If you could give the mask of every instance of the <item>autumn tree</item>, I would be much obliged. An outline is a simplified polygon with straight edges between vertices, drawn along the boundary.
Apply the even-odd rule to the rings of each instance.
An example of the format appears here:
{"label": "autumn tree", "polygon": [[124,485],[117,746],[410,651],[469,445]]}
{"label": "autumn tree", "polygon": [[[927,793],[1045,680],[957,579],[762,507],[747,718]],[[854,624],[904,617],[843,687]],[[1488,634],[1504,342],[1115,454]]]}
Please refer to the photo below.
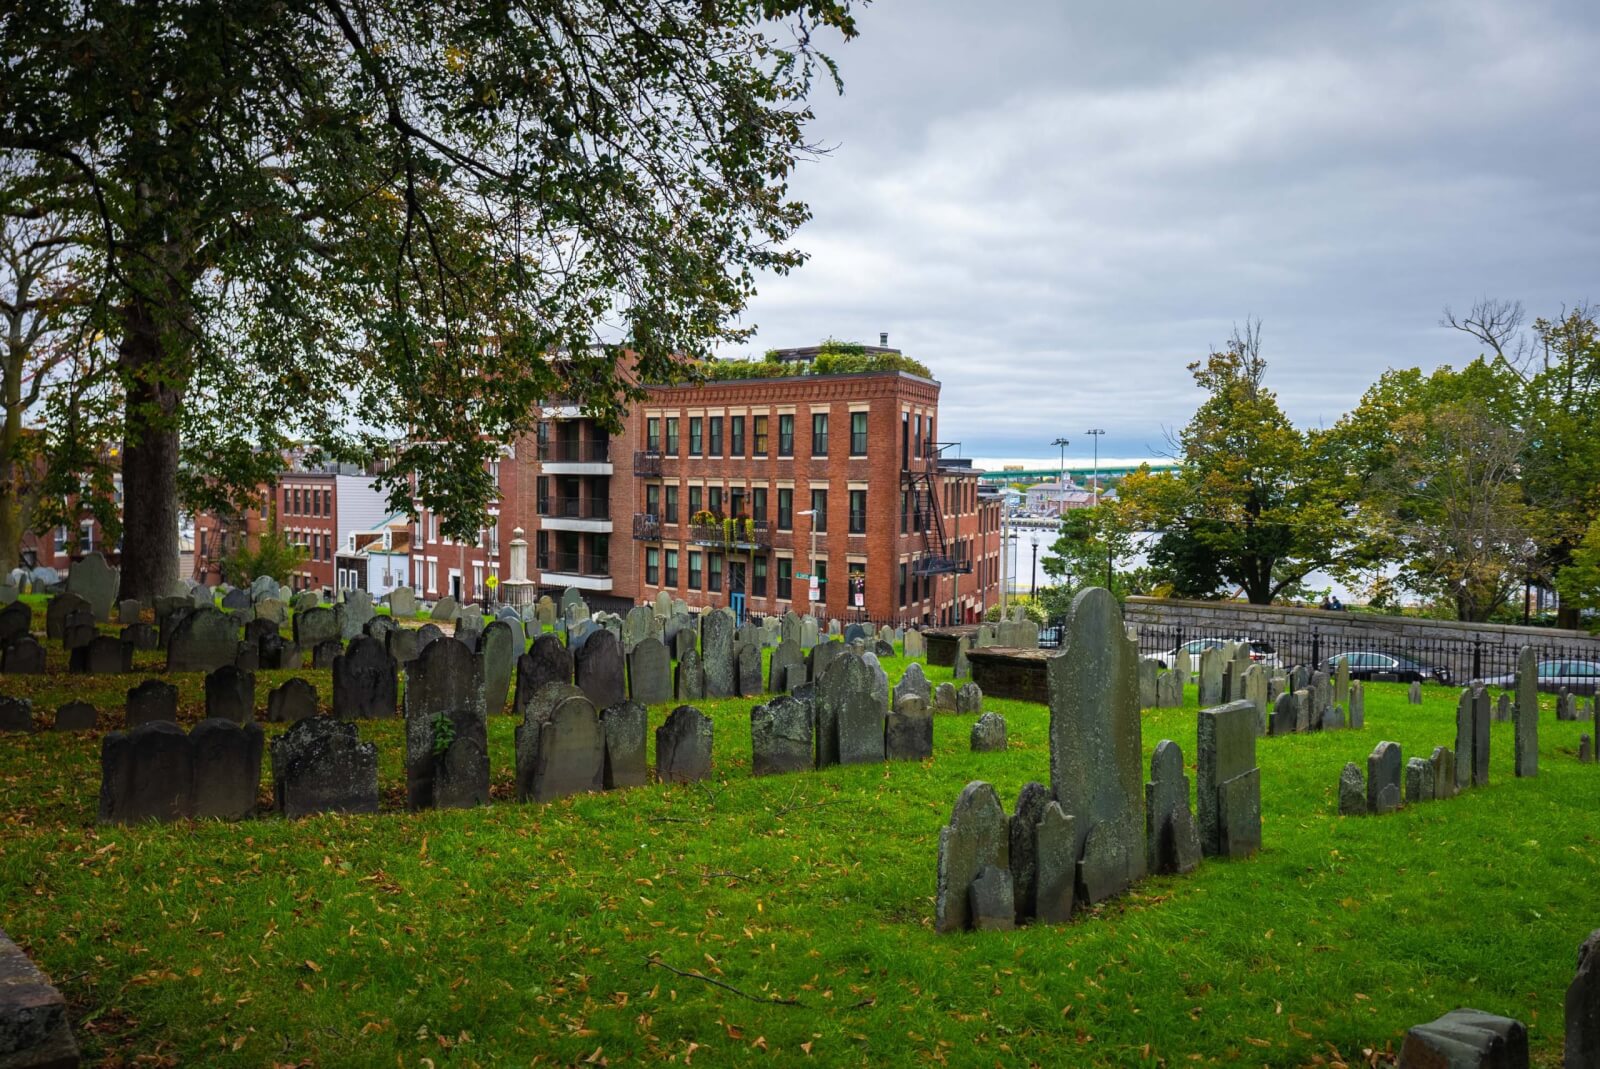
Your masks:
{"label": "autumn tree", "polygon": [[528,430],[539,399],[563,397],[613,426],[635,391],[618,366],[624,346],[647,379],[671,378],[678,363],[748,335],[735,326],[761,271],[788,271],[803,260],[789,240],[808,212],[788,194],[788,175],[809,149],[805,132],[814,80],[834,69],[813,43],[819,30],[854,35],[849,0],[530,0],[467,4],[365,0],[240,0],[228,3],[61,0],[7,8],[0,79],[0,151],[25,155],[75,192],[72,210],[91,219],[100,271],[92,280],[101,331],[114,343],[124,509],[123,597],[162,594],[175,578],[179,491],[248,500],[290,442],[310,442],[345,460],[388,454],[383,482],[395,507],[409,508],[414,496],[442,516],[446,536],[472,537],[495,490],[485,469],[499,442]]}

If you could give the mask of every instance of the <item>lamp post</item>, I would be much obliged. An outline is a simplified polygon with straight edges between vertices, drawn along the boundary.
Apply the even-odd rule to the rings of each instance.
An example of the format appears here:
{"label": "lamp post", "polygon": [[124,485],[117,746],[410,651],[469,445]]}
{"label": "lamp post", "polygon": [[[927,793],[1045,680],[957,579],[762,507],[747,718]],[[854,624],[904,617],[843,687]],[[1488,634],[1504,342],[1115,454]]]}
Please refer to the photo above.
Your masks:
{"label": "lamp post", "polygon": [[1060,466],[1058,473],[1058,515],[1065,509],[1065,464],[1064,455],[1066,446],[1070,444],[1068,439],[1064,437],[1057,437],[1052,443],[1060,448],[1061,453]]}
{"label": "lamp post", "polygon": [[1031,536],[1032,552],[1032,566],[1031,577],[1030,600],[1036,601],[1037,589],[1037,568],[1039,541],[1038,531],[1034,531]]}
{"label": "lamp post", "polygon": [[815,617],[815,604],[816,598],[810,593],[814,590],[820,593],[820,585],[815,576],[816,544],[816,509],[799,510],[795,515],[811,517],[810,530],[810,550],[807,564],[808,598],[808,611]]}
{"label": "lamp post", "polygon": [[1094,480],[1093,503],[1096,508],[1099,502],[1098,464],[1098,439],[1106,433],[1103,429],[1091,429],[1085,432],[1094,438]]}

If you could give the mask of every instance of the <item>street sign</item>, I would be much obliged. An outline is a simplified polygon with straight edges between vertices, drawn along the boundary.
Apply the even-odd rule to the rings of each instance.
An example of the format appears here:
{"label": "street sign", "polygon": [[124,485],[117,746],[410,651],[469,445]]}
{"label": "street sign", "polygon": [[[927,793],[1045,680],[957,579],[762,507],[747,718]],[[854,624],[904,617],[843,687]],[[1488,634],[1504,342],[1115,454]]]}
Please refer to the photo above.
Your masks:
{"label": "street sign", "polygon": [[486,586],[491,590],[495,589],[499,583],[498,577],[495,575],[490,575],[484,581]]}
{"label": "street sign", "polygon": [[814,576],[809,576],[809,595],[811,600],[815,600],[820,592],[820,589],[818,577]]}
{"label": "street sign", "polygon": [[817,575],[803,572],[795,572],[795,578],[806,579],[810,580],[814,583],[825,581]]}

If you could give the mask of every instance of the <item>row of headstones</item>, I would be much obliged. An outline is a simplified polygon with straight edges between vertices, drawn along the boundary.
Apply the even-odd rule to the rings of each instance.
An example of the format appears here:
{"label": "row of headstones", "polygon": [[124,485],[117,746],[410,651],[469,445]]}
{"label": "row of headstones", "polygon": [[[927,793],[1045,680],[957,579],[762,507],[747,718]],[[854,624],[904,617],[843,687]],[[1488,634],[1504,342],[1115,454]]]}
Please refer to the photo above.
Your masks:
{"label": "row of headstones", "polygon": [[[1009,928],[1018,918],[1018,898],[1037,920],[1065,920],[1079,905],[1091,905],[1121,893],[1151,870],[1153,857],[1176,868],[1190,853],[1178,840],[1186,837],[1176,799],[1189,796],[1177,747],[1163,745],[1153,760],[1150,785],[1143,778],[1137,646],[1125,627],[1119,605],[1108,591],[1095,587],[1077,594],[1063,624],[1061,650],[1046,661],[1050,716],[1050,790],[1026,791],[1009,819],[992,787],[977,781],[964,789],[940,838],[935,922],[940,932],[980,925]],[[1260,847],[1260,773],[1254,753],[1260,718],[1253,703],[1240,701],[1199,711],[1197,811],[1201,854],[1246,857]],[[1011,842],[1030,846],[1037,858],[1032,876],[1020,882],[1011,875]]]}
{"label": "row of headstones", "polygon": [[1039,649],[1039,625],[1026,618],[1025,612],[1020,607],[1015,609],[1009,619],[980,623],[976,631],[975,648],[987,648],[992,647],[1022,649]]}

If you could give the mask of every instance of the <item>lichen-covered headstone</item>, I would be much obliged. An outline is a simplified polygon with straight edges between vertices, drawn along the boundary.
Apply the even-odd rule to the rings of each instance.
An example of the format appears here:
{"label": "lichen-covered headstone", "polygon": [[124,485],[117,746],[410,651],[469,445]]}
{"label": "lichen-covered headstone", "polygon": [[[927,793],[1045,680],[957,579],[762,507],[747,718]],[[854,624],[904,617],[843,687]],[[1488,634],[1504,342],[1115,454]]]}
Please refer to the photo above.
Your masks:
{"label": "lichen-covered headstone", "polygon": [[1370,813],[1381,815],[1397,810],[1401,804],[1401,786],[1402,764],[1401,747],[1392,741],[1380,741],[1367,759],[1367,808]]}
{"label": "lichen-covered headstone", "polygon": [[522,647],[520,623],[515,626],[504,620],[497,619],[487,624],[479,635],[477,648],[483,659],[485,679],[485,710],[490,715],[499,715],[505,711],[514,672]]}
{"label": "lichen-covered headstone", "polygon": [[340,637],[347,641],[363,634],[366,624],[374,618],[375,612],[370,593],[364,590],[346,590],[336,612],[340,625]]}
{"label": "lichen-covered headstone", "polygon": [[920,630],[913,628],[907,630],[904,641],[904,656],[909,659],[923,659],[926,655],[926,643]]}
{"label": "lichen-covered headstone", "polygon": [[969,681],[957,688],[956,695],[956,713],[964,715],[979,715],[983,710],[983,692],[977,683]]}
{"label": "lichen-covered headstone", "polygon": [[736,644],[735,662],[736,670],[736,690],[740,697],[758,697],[764,693],[762,674],[762,647],[758,640]]}
{"label": "lichen-covered headstone", "polygon": [[403,704],[406,732],[407,801],[410,809],[467,807],[488,802],[489,767],[482,658],[455,641],[434,641],[406,666]]}
{"label": "lichen-covered headstone", "polygon": [[323,642],[340,639],[341,631],[338,617],[333,608],[321,605],[296,612],[292,622],[294,643],[304,650],[311,650]]}
{"label": "lichen-covered headstone", "polygon": [[1435,799],[1447,799],[1456,796],[1459,790],[1457,783],[1457,764],[1455,752],[1446,746],[1436,746],[1429,759],[1432,769],[1433,795]]}
{"label": "lichen-covered headstone", "polygon": [[698,701],[705,697],[705,675],[700,655],[694,647],[691,645],[682,652],[674,669],[674,696],[680,702]]}
{"label": "lichen-covered headstone", "polygon": [[648,709],[637,701],[628,701],[609,707],[601,712],[600,719],[605,739],[603,786],[608,790],[644,786],[648,781],[647,750]]}
{"label": "lichen-covered headstone", "polygon": [[981,715],[971,728],[969,740],[969,747],[972,752],[1004,752],[1007,748],[1006,722],[999,713],[989,712]]}
{"label": "lichen-covered headstone", "polygon": [[914,694],[906,694],[896,700],[886,719],[885,740],[885,755],[888,760],[925,760],[933,756],[933,728],[932,717],[923,698]]}
{"label": "lichen-covered headstone", "polygon": [[1348,727],[1352,730],[1359,730],[1364,728],[1364,683],[1356,681],[1349,686]]}
{"label": "lichen-covered headstone", "polygon": [[812,768],[815,763],[815,714],[812,704],[784,694],[751,709],[752,774],[758,776],[799,772]]}
{"label": "lichen-covered headstone", "polygon": [[953,683],[947,682],[942,682],[935,688],[933,697],[932,708],[937,713],[955,713],[957,708],[957,690]]}
{"label": "lichen-covered headstone", "polygon": [[1199,703],[1203,708],[1214,705],[1222,700],[1222,681],[1224,664],[1227,659],[1227,651],[1221,647],[1208,647],[1200,652],[1198,677]]}
{"label": "lichen-covered headstone", "polygon": [[1433,766],[1430,760],[1414,756],[1407,761],[1405,769],[1405,800],[1408,805],[1434,800]]}
{"label": "lichen-covered headstone", "polygon": [[673,684],[671,660],[666,646],[658,639],[648,634],[636,641],[627,655],[630,694],[633,700],[644,705],[664,704],[673,700]]}
{"label": "lichen-covered headstone", "polygon": [[290,728],[272,741],[270,749],[275,809],[285,817],[295,818],[327,812],[346,813],[376,813],[379,807],[377,752],[374,743],[361,741],[356,724],[331,718],[309,716],[294,720]]}
{"label": "lichen-covered headstone", "polygon": [[203,607],[190,612],[175,627],[167,646],[167,669],[168,673],[192,671],[208,672],[225,665],[233,664],[238,653],[239,629],[233,620],[216,608]]}
{"label": "lichen-covered headstone", "polygon": [[592,703],[585,695],[572,695],[562,699],[538,725],[540,735],[536,761],[531,772],[531,789],[528,797],[535,801],[548,801],[578,793],[597,792],[604,789],[605,754],[606,744],[605,731]]}
{"label": "lichen-covered headstone", "polygon": [[972,926],[971,886],[985,868],[1009,869],[1009,826],[1006,814],[994,788],[988,783],[975,781],[966,785],[955,803],[949,823],[940,830],[938,854],[935,912],[935,929],[940,932],[963,930]]}
{"label": "lichen-covered headstone", "polygon": [[680,705],[670,713],[665,723],[656,729],[656,767],[658,781],[665,783],[685,783],[709,778],[712,771],[713,728],[711,719],[692,706]]}
{"label": "lichen-covered headstone", "polygon": [[1363,778],[1360,766],[1353,762],[1347,762],[1341,773],[1338,786],[1338,802],[1340,816],[1354,816],[1365,815],[1368,811],[1368,806]]}
{"label": "lichen-covered headstone", "polygon": [[1200,710],[1197,737],[1197,797],[1198,823],[1202,848],[1207,856],[1217,855],[1235,858],[1248,856],[1260,848],[1260,772],[1256,764],[1256,739],[1259,719],[1254,703],[1243,699],[1220,707]]}
{"label": "lichen-covered headstone", "polygon": [[551,681],[570,685],[573,679],[573,657],[555,634],[542,634],[535,638],[527,653],[518,658],[513,713],[520,717],[524,715],[527,701],[540,688]]}
{"label": "lichen-covered headstone", "polygon": [[884,761],[884,735],[887,710],[877,699],[875,677],[863,658],[850,654],[835,659],[821,679],[815,683],[818,741],[818,765],[871,763]]}
{"label": "lichen-covered headstone", "polygon": [[771,656],[768,671],[768,690],[774,693],[787,692],[792,686],[804,681],[805,671],[805,656],[798,639],[786,636],[775,647]]}
{"label": "lichen-covered headstone", "polygon": [[704,692],[708,699],[737,696],[736,669],[734,658],[734,635],[736,623],[733,613],[724,606],[703,616],[701,626],[701,658],[704,675]]}
{"label": "lichen-covered headstone", "polygon": [[459,604],[453,596],[446,595],[436,601],[429,614],[429,619],[438,622],[448,622],[454,620],[460,612]]}
{"label": "lichen-covered headstone", "polygon": [[1146,839],[1149,871],[1156,874],[1189,873],[1199,865],[1202,855],[1199,833],[1189,805],[1189,782],[1184,772],[1181,749],[1172,740],[1161,740],[1151,756],[1151,780],[1145,784],[1147,829]]}
{"label": "lichen-covered headstone", "polygon": [[1516,675],[1516,700],[1513,712],[1514,734],[1514,772],[1517,777],[1536,776],[1538,771],[1538,722],[1537,657],[1532,646],[1524,646],[1519,651]]}
{"label": "lichen-covered headstone", "polygon": [[67,577],[67,591],[83,598],[88,603],[97,621],[108,622],[111,618],[111,612],[120,582],[120,571],[107,563],[100,551],[91,551],[80,560],[72,564]]}

